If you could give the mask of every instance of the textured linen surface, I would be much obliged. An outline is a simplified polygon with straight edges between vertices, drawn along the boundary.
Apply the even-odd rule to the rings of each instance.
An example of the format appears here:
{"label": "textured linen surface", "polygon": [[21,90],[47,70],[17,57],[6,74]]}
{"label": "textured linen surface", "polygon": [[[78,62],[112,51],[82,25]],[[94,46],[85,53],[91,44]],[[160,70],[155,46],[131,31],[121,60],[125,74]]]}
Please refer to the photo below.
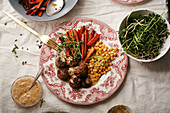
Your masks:
{"label": "textured linen surface", "polygon": [[[11,97],[10,90],[12,84],[14,80],[20,76],[27,75],[31,75],[35,76],[38,70],[39,66],[39,59],[40,49],[38,49],[37,42],[38,38],[24,29],[13,21],[8,17],[0,12],[0,113],[41,113],[63,111],[71,113],[106,113],[109,108],[115,105],[120,104],[128,105],[133,109],[135,113],[170,113],[170,58],[170,51],[162,58],[160,60],[150,63],[140,63],[129,58],[129,63],[127,71],[127,75],[123,83],[119,89],[110,97],[104,101],[98,103],[93,105],[85,106],[74,105],[63,101],[55,96],[46,86],[40,76],[39,80],[41,81],[44,91],[43,96],[46,102],[40,107],[38,103],[35,107],[27,108],[23,108],[15,104]],[[88,17],[92,18],[97,19],[104,22],[113,28],[113,29],[118,30],[118,26],[122,18],[129,12],[134,9],[143,8],[149,8],[159,13],[165,12],[164,16],[167,18],[167,13],[168,9],[166,6],[166,0],[145,0],[141,3],[130,5],[125,5],[117,3],[111,0],[79,0],[75,7],[66,15],[56,20],[48,22],[37,22],[25,19],[16,12],[11,6],[7,0],[0,0],[0,9],[7,11],[21,20],[27,22],[27,24],[33,28],[37,31],[42,34],[49,34],[52,29],[59,24],[70,19],[78,17]],[[19,40],[15,43],[21,48],[17,50],[18,59],[11,51],[14,46],[14,40],[16,39]],[[27,65],[22,65],[22,61],[27,61]],[[7,22],[7,26],[3,24]],[[25,49],[21,49],[22,46]],[[30,50],[26,50],[27,47]]]}

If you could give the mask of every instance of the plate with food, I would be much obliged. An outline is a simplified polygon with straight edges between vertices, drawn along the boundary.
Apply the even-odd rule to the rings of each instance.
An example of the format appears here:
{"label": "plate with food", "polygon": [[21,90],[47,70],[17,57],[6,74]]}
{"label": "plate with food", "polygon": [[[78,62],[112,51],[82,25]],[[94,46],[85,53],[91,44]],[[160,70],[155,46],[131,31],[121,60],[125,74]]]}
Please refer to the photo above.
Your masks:
{"label": "plate with food", "polygon": [[123,4],[133,4],[138,3],[144,1],[142,0],[113,0],[113,1]]}
{"label": "plate with food", "polygon": [[28,19],[36,21],[49,21],[57,19],[63,16],[69,12],[76,4],[78,0],[71,1],[69,0],[9,0],[9,1],[11,5],[19,14]]}
{"label": "plate with food", "polygon": [[104,100],[113,94],[120,86],[124,79],[126,75],[128,60],[126,54],[120,54],[123,52],[120,45],[119,46],[118,40],[117,33],[110,27],[106,24],[100,21],[94,19],[88,18],[76,18],[58,25],[50,34],[49,36],[55,40],[59,45],[58,52],[52,49],[45,45],[42,46],[41,51],[40,60],[40,64],[39,62],[40,67],[44,66],[45,68],[44,72],[42,76],[43,79],[48,88],[58,97],[67,102],[75,104],[83,105],[87,105],[96,103]]}

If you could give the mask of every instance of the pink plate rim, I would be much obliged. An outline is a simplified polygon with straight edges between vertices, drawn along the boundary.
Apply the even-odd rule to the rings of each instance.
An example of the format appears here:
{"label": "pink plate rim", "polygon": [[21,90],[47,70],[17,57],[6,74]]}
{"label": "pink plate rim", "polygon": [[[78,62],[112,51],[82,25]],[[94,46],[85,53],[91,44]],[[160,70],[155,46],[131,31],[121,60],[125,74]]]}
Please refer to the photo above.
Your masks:
{"label": "pink plate rim", "polygon": [[118,3],[125,4],[135,4],[143,1],[145,0],[131,0],[133,1],[127,0],[128,1],[120,0],[112,0]]}
{"label": "pink plate rim", "polygon": [[[116,85],[113,89],[109,91],[107,95],[102,98],[97,98],[96,96],[96,100],[92,102],[87,101],[87,102],[78,101],[76,102],[72,100],[65,98],[64,98],[56,93],[55,93],[53,88],[49,85],[48,86],[48,82],[45,76],[44,77],[44,73],[42,74],[42,78],[46,85],[50,90],[52,92],[58,97],[63,100],[69,103],[80,105],[88,105],[96,103],[104,100],[111,96],[111,95],[115,93],[115,92],[120,86],[124,80],[125,76],[126,76],[127,68],[128,63],[127,54],[123,54],[125,55],[122,55],[125,62],[122,67],[123,69],[121,70],[125,71],[121,73],[120,71],[121,75],[122,73],[122,78],[121,78],[117,81]],[[93,21],[101,26],[103,26],[107,28],[107,29],[111,29],[113,33],[114,32],[115,32],[113,29],[106,24],[98,20],[89,18],[75,18],[73,19],[72,19],[68,21],[62,23],[58,25],[57,26],[57,27],[53,29],[49,35],[49,36],[54,33],[58,28],[59,30],[59,26],[64,26],[66,24],[76,21],[76,23],[75,24],[80,21],[80,22],[83,21],[89,21],[87,22]],[[44,51],[43,49],[44,47],[49,48],[50,52],[51,50],[51,48],[45,46],[47,45],[43,44],[41,48],[40,57],[39,67],[41,68],[46,62],[43,62],[43,59],[41,58],[42,56],[43,51]],[[117,34],[116,32],[116,39],[116,40],[118,44],[118,39]],[[49,60],[48,58],[48,60],[47,63]],[[110,74],[109,76],[111,76]],[[119,56],[120,58],[120,55]],[[123,63],[123,60],[122,61]],[[108,77],[107,78],[108,80]]]}

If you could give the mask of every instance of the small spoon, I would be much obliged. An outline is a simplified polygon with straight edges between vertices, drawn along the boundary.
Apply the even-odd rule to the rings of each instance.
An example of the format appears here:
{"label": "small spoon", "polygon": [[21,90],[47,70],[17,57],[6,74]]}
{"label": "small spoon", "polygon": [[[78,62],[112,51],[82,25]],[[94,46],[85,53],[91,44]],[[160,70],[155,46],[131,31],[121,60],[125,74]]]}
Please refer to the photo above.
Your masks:
{"label": "small spoon", "polygon": [[32,88],[36,81],[42,73],[44,69],[44,67],[41,67],[41,68],[38,72],[35,78],[34,79],[33,83],[32,84],[29,89],[30,90]]}
{"label": "small spoon", "polygon": [[51,16],[57,13],[63,8],[64,4],[64,0],[50,0],[50,1],[47,6],[46,13],[48,16]]}

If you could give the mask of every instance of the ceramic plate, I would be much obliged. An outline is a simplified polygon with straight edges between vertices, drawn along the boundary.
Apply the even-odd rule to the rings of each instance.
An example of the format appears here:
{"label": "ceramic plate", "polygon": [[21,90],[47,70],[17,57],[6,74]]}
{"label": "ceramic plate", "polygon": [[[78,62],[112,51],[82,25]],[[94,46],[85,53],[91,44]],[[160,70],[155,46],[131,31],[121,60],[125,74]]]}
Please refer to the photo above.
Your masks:
{"label": "ceramic plate", "polygon": [[142,2],[144,0],[113,0],[113,1],[124,4],[132,4]]}
{"label": "ceramic plate", "polygon": [[77,90],[72,89],[67,82],[65,82],[61,80],[57,77],[57,72],[58,68],[55,65],[55,58],[57,53],[52,49],[48,47],[44,44],[41,49],[40,62],[40,67],[43,66],[45,67],[44,73],[43,73],[42,77],[45,83],[50,90],[58,97],[67,102],[75,104],[84,105],[93,104],[104,100],[113,94],[119,87],[125,78],[128,60],[126,54],[119,56],[122,51],[118,42],[118,39],[117,34],[114,30],[104,23],[100,21],[88,18],[77,18],[63,23],[57,26],[50,34],[51,37],[58,42],[59,42],[59,37],[58,32],[65,33],[69,30],[72,29],[76,29],[76,30],[80,29],[80,27],[84,25],[88,30],[92,30],[93,28],[98,34],[102,34],[100,40],[102,40],[104,44],[105,44],[110,47],[117,47],[119,48],[117,58],[116,56],[113,62],[113,66],[111,66],[111,71],[107,73],[108,74],[102,76],[97,84],[89,88],[84,88]]}
{"label": "ceramic plate", "polygon": [[76,4],[78,0],[64,0],[65,4],[60,12],[54,15],[50,16],[49,16],[44,12],[42,16],[41,17],[28,15],[27,16],[26,11],[21,4],[18,3],[19,0],[9,0],[9,1],[12,6],[19,14],[28,19],[36,21],[49,21],[57,19],[63,16],[69,12]]}

